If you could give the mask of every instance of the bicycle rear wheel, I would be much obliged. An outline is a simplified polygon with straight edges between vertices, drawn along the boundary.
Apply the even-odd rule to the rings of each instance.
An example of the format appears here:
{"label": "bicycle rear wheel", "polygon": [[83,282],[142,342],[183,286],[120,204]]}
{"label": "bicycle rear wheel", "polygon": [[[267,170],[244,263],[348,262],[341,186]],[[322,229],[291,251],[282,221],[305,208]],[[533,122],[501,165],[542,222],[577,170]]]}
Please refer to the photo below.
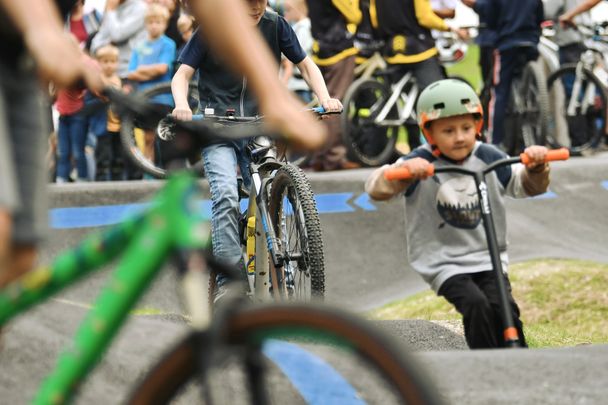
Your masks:
{"label": "bicycle rear wheel", "polygon": [[[120,135],[123,148],[128,157],[139,169],[155,178],[162,179],[167,178],[167,161],[166,156],[171,155],[172,145],[172,141],[168,140],[161,140],[156,133],[157,123],[146,122],[145,125],[133,114],[126,114],[121,116],[121,124]],[[167,112],[170,112],[172,108],[171,104],[172,102],[171,87],[170,83],[162,83],[144,90],[140,93],[142,97],[153,102],[158,101],[159,104],[167,105]],[[137,139],[142,136],[143,127],[154,134],[154,151],[155,155],[153,159],[145,155],[142,149],[142,141]],[[198,107],[198,90],[195,84],[190,84],[189,88],[188,101],[191,108],[194,112]],[[201,157],[193,155],[191,162],[185,163],[184,161],[184,166],[193,166],[193,170],[202,175],[203,171],[201,160],[196,163],[196,159]]]}
{"label": "bicycle rear wheel", "polygon": [[577,64],[572,64],[564,66],[549,76],[548,83],[549,92],[557,98],[555,111],[552,117],[551,126],[555,135],[549,138],[549,142],[552,147],[567,147],[574,155],[599,144],[605,131],[606,121],[606,111],[608,104],[608,96],[600,80],[589,70],[582,68],[577,75]]}
{"label": "bicycle rear wheel", "polygon": [[323,298],[325,289],[325,277],[323,244],[321,226],[316,204],[310,183],[302,170],[290,164],[284,164],[275,174],[270,187],[269,210],[273,228],[281,249],[281,254],[284,259],[284,265],[281,272],[276,275],[280,298],[304,301]]}
{"label": "bicycle rear wheel", "polygon": [[[343,142],[348,150],[350,156],[366,166],[379,166],[389,162],[395,156],[395,146],[400,126],[383,127],[376,125],[374,121],[390,97],[389,89],[385,85],[374,79],[362,79],[354,82],[349,88],[344,98],[344,105],[345,111],[341,116]],[[387,119],[398,119],[398,109],[393,108],[388,115]]]}
{"label": "bicycle rear wheel", "polygon": [[526,147],[534,145],[546,145],[550,108],[545,75],[540,64],[535,61],[526,63],[520,78],[514,80],[511,92],[514,93],[510,99],[510,105],[508,109],[512,121],[505,124],[505,141],[508,151],[513,155],[521,153]]}
{"label": "bicycle rear wheel", "polygon": [[[231,347],[233,353],[238,353],[241,347],[262,347],[263,354],[272,361],[265,361],[261,371],[256,377],[261,380],[270,403],[309,403],[314,402],[396,404],[437,404],[441,403],[431,381],[418,362],[410,356],[405,348],[390,337],[367,322],[353,315],[335,309],[309,305],[276,305],[243,309],[234,313],[221,333],[222,343]],[[194,334],[183,340],[164,357],[150,372],[132,395],[130,404],[194,403],[200,400],[201,383],[197,381],[199,352],[206,353],[207,347],[200,347],[201,340]],[[214,357],[205,374],[220,372],[222,380],[211,387],[216,399],[225,388],[228,398],[225,403],[251,403],[247,386],[247,371],[236,370],[233,363],[227,369],[218,364],[222,360]]]}

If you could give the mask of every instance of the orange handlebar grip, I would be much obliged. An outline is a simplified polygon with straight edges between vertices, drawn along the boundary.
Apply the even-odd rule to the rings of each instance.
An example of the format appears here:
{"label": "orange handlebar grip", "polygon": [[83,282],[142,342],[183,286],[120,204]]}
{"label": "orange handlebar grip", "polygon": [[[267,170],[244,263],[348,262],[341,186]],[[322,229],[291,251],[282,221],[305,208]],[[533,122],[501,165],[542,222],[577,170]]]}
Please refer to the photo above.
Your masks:
{"label": "orange handlebar grip", "polygon": [[[545,160],[545,162],[560,160],[567,160],[570,156],[570,151],[566,148],[559,148],[561,149],[549,150],[547,153]],[[523,164],[528,164],[530,159],[526,153],[521,153],[520,156]]]}
{"label": "orange handlebar grip", "polygon": [[[387,169],[384,173],[385,179],[390,180],[406,180],[411,178],[411,174],[408,168],[402,167],[398,168]],[[427,171],[428,176],[432,176],[434,173],[434,167],[432,164],[428,166]]]}

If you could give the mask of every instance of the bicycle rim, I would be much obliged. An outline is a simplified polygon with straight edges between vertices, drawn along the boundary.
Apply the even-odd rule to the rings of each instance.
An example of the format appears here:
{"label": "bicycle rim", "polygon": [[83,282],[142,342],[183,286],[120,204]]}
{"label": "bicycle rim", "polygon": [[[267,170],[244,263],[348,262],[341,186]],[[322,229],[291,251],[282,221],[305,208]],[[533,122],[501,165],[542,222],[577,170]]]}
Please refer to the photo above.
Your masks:
{"label": "bicycle rim", "polygon": [[272,275],[278,280],[279,294],[280,299],[291,299],[299,301],[309,301],[313,299],[322,299],[325,291],[325,280],[323,242],[320,222],[312,188],[305,174],[298,168],[287,163],[277,171],[271,184],[269,207],[272,223],[284,260],[284,265],[280,272]]}
{"label": "bicycle rim", "polygon": [[[129,159],[141,170],[145,173],[157,179],[164,179],[168,176],[163,157],[166,152],[170,153],[172,148],[171,141],[162,141],[156,134],[156,125],[146,125],[148,130],[154,133],[154,160],[146,156],[142,150],[143,138],[142,125],[138,122],[138,118],[132,114],[124,114],[121,117],[120,139],[124,150]],[[143,98],[155,102],[157,97],[171,97],[171,88],[170,83],[162,83],[144,90],[140,93]],[[196,86],[191,84],[189,87],[188,101],[194,111],[198,107],[198,90]],[[191,168],[197,173],[202,174],[202,163],[197,163]]]}
{"label": "bicycle rim", "polygon": [[[367,166],[379,166],[388,162],[393,156],[397,139],[399,126],[381,127],[373,123],[389,97],[389,92],[385,85],[373,79],[362,79],[354,82],[346,93],[344,100],[345,112],[341,115],[343,141],[348,150],[350,156]],[[395,107],[387,116],[388,119],[397,119],[399,115]]]}
{"label": "bicycle rim", "polygon": [[[563,67],[551,74],[548,80],[548,88],[555,101],[551,124],[552,131],[555,135],[549,138],[549,143],[554,147],[568,147],[573,154],[577,154],[599,144],[606,124],[606,110],[608,103],[608,97],[601,82],[589,71],[585,69],[580,70],[582,74],[578,77],[580,85],[575,95],[574,90],[574,84],[577,78],[576,70],[578,65],[572,64]],[[591,91],[593,100],[589,100],[584,94]],[[568,106],[572,103],[575,111],[569,111]]]}
{"label": "bicycle rim", "polygon": [[[223,342],[237,354],[242,347],[261,347],[265,357],[263,371],[257,377],[261,378],[270,403],[302,403],[335,401],[351,403],[412,404],[440,404],[439,398],[423,368],[411,357],[403,346],[362,319],[335,309],[310,305],[276,305],[244,309],[235,313],[228,321],[222,334]],[[202,341],[194,334],[182,341],[161,360],[144,379],[131,397],[131,404],[195,403],[201,399],[197,368],[198,353],[206,348],[197,346]],[[213,391],[230,391],[230,403],[251,403],[246,382],[251,377],[232,370],[215,370],[221,359],[215,357],[205,375],[219,371],[224,379],[221,384],[211,387]],[[316,369],[310,369],[305,356],[298,357],[302,351],[313,357]],[[310,392],[306,392],[307,385],[315,388],[317,397],[311,399]],[[327,369],[332,368],[338,376],[329,376]],[[237,390],[244,398],[237,400]],[[332,385],[329,391],[324,390],[328,383]],[[232,377],[245,379],[237,382]]]}

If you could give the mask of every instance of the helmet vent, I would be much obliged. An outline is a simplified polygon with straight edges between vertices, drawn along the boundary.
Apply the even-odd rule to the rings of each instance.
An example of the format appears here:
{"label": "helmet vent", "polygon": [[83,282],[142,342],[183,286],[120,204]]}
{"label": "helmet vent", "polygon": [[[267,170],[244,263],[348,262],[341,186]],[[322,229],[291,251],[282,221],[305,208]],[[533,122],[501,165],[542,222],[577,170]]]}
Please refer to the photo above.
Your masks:
{"label": "helmet vent", "polygon": [[443,109],[445,108],[445,104],[443,103],[436,103],[438,104],[434,104],[433,108],[438,110]]}
{"label": "helmet vent", "polygon": [[461,99],[461,104],[465,105],[469,103],[470,103],[470,99],[468,98],[464,99]]}

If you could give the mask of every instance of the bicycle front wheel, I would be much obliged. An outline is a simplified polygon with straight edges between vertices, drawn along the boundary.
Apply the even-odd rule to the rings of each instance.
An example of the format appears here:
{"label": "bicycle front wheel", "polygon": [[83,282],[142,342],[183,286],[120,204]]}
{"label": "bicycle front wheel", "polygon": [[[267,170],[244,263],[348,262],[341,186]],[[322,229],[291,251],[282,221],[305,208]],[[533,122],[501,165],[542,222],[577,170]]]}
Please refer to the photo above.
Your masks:
{"label": "bicycle front wheel", "polygon": [[[173,141],[159,139],[157,132],[158,122],[143,122],[136,116],[132,114],[126,114],[121,117],[121,125],[120,134],[121,142],[127,158],[131,160],[133,164],[145,173],[157,179],[165,179],[167,175],[168,156],[172,155],[174,147]],[[169,114],[173,108],[173,101],[170,83],[162,83],[144,90],[139,93],[145,99],[162,106]],[[198,90],[195,84],[189,84],[188,102],[192,110],[196,111],[198,107]],[[186,167],[191,166],[194,171],[202,175],[202,161],[197,160],[201,157],[193,155],[189,162],[174,163]]]}
{"label": "bicycle front wheel", "polygon": [[[435,404],[441,403],[429,377],[403,346],[365,320],[336,309],[311,305],[275,305],[244,309],[235,313],[222,331],[222,345],[230,346],[232,350],[222,352],[222,358],[213,358],[205,372],[206,376],[218,372],[217,384],[207,388],[201,387],[197,362],[201,353],[208,349],[196,335],[189,336],[168,353],[150,372],[131,397],[130,404],[202,403],[201,389],[213,390],[213,398],[221,398],[222,403],[253,403],[247,382],[256,377],[263,387],[269,403],[302,404],[306,403]],[[264,355],[263,366],[256,376],[249,376],[242,366],[242,358],[227,364],[226,357],[238,352],[241,347],[261,347]]]}
{"label": "bicycle front wheel", "polygon": [[570,149],[571,153],[576,154],[599,144],[606,127],[607,94],[600,80],[589,70],[582,68],[577,72],[577,64],[572,64],[563,67],[551,74],[548,80],[548,88],[555,100],[555,108],[551,125],[554,135],[548,139],[552,147],[566,147]]}
{"label": "bicycle front wheel", "polygon": [[[394,158],[399,126],[379,126],[374,122],[390,97],[389,88],[375,79],[362,79],[354,82],[349,88],[344,98],[344,106],[345,112],[341,115],[343,143],[348,150],[350,156],[367,166],[379,166],[389,162]],[[398,118],[397,108],[393,107],[386,118],[394,120]]]}
{"label": "bicycle front wheel", "polygon": [[310,183],[302,170],[290,164],[286,164],[277,170],[270,187],[269,211],[274,231],[278,240],[284,262],[283,268],[275,272],[279,289],[278,296],[284,299],[292,299],[300,301],[309,301],[313,299],[320,299],[324,298],[325,284],[324,256],[321,226],[316,204]]}

